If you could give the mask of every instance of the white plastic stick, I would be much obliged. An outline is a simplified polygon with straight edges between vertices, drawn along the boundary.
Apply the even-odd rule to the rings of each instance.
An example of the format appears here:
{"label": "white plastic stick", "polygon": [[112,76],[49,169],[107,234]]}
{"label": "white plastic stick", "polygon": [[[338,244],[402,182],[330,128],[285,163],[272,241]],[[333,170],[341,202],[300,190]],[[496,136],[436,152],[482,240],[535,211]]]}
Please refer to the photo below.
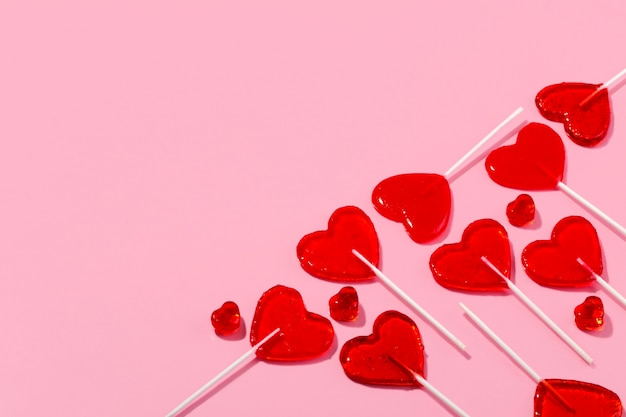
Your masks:
{"label": "white plastic stick", "polygon": [[534,382],[538,384],[542,383],[569,412],[575,412],[571,406],[558,392],[555,388],[544,379],[535,371],[510,347],[471,310],[460,301],[459,305],[473,322],[497,345],[506,353],[508,357],[520,367]]}
{"label": "white plastic stick", "polygon": [[166,417],[173,417],[175,416],[184,409],[196,399],[226,376],[242,363],[250,357],[255,354],[256,350],[279,332],[281,328],[277,328],[269,334],[258,343],[241,356],[213,378],[180,404],[176,408],[166,415]]}
{"label": "white plastic stick", "polygon": [[463,417],[470,417],[469,415],[440,391],[424,378],[416,372],[413,372],[415,379],[422,385],[424,389],[437,398],[442,402],[451,410],[457,415]]}
{"label": "white plastic stick", "polygon": [[353,248],[352,253],[372,270],[377,277],[391,289],[394,293],[411,306],[427,321],[449,340],[452,343],[457,346],[460,350],[465,351],[467,346],[462,342],[410,297],[393,282],[379,269],[361,254]]}
{"label": "white plastic stick", "polygon": [[452,167],[447,170],[443,176],[448,180],[453,172],[475,153],[481,147],[487,142],[495,136],[500,129],[501,129],[524,110],[523,107],[519,107],[505,119],[488,134],[482,139],[453,165]]}
{"label": "white plastic stick", "polygon": [[625,68],[609,80],[603,84],[590,95],[583,100],[580,104],[580,106],[583,106],[597,94],[601,89],[605,88],[609,91],[612,86],[612,85],[616,83],[625,75],[626,75],[626,68]]}
{"label": "white plastic stick", "polygon": [[492,330],[472,311],[460,301],[459,305],[473,322],[485,332],[493,342],[501,348],[509,357],[512,360],[536,383],[538,383],[543,379],[535,371]]}
{"label": "white plastic stick", "polygon": [[574,191],[562,182],[557,183],[558,188],[565,193],[571,198],[580,204],[585,208],[604,221],[610,225],[614,231],[621,235],[622,238],[626,238],[626,229],[602,211],[580,195]]}
{"label": "white plastic stick", "polygon": [[558,336],[586,362],[591,365],[594,362],[590,355],[586,352],[568,335],[527,296],[509,279],[503,274],[483,255],[480,259],[486,264],[506,282],[509,289],[536,315]]}
{"label": "white plastic stick", "polygon": [[576,261],[580,264],[593,276],[600,286],[626,308],[626,298],[623,296],[616,290],[605,280],[598,274],[590,268],[588,264],[586,264],[579,256]]}

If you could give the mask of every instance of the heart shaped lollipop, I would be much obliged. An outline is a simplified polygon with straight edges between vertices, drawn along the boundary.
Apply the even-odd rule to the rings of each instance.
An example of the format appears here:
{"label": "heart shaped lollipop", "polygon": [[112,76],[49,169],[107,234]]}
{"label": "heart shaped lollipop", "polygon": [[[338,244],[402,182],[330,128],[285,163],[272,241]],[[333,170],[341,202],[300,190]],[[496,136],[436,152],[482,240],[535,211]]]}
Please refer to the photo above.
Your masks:
{"label": "heart shaped lollipop", "polygon": [[334,338],[334,330],[330,321],[326,318],[306,310],[301,295],[297,290],[281,285],[277,285],[264,293],[258,302],[250,330],[250,343],[255,345],[275,329],[280,327],[280,333],[274,338],[261,345],[256,351],[257,357],[267,360],[276,361],[296,361],[312,359],[326,353],[331,346]]}
{"label": "heart shaped lollipop", "polygon": [[418,243],[425,243],[431,241],[441,234],[446,229],[450,217],[451,203],[451,193],[448,181],[445,177],[437,174],[404,174],[391,177],[384,180],[375,187],[372,194],[372,201],[377,211],[383,216],[393,221],[402,223],[412,240]]}
{"label": "heart shaped lollipop", "polygon": [[[601,386],[589,383],[572,380],[554,379],[545,379],[545,383],[539,383],[536,389],[534,403],[535,417],[571,417],[574,415],[577,417],[621,417],[623,410],[622,404],[620,398],[613,392]],[[575,412],[575,414],[565,409],[554,397],[547,387],[552,387],[570,406]]]}
{"label": "heart shaped lollipop", "polygon": [[515,144],[498,148],[491,152],[486,159],[485,163],[488,174],[493,181],[505,187],[523,190],[551,190],[555,189],[563,177],[565,162],[565,150],[561,139],[557,133],[547,125],[538,123],[530,123],[520,130]]}
{"label": "heart shaped lollipop", "polygon": [[340,361],[347,376],[356,382],[373,385],[420,387],[412,373],[407,371],[406,367],[423,376],[424,368],[424,349],[420,333],[415,323],[408,316],[396,311],[386,311],[377,317],[373,326],[373,333],[368,336],[359,336],[348,341],[343,345],[340,355]]}
{"label": "heart shaped lollipop", "polygon": [[580,287],[590,285],[594,280],[594,276],[585,268],[581,266],[577,259],[581,259],[598,275],[602,274],[603,267],[601,247],[596,230],[585,218],[578,216],[570,216],[562,219],[554,226],[550,240],[534,241],[525,247],[521,256],[523,266],[528,276],[540,285],[556,287]]}
{"label": "heart shaped lollipop", "polygon": [[509,279],[511,270],[511,250],[507,232],[501,224],[491,219],[482,219],[472,223],[464,230],[460,243],[448,244],[442,246],[433,252],[430,259],[430,266],[433,276],[438,283],[448,289],[472,291],[501,291],[508,288],[507,283],[480,258],[485,257],[504,275]]}
{"label": "heart shaped lollipop", "polygon": [[[562,123],[568,136],[579,145],[589,147],[597,145],[605,138],[608,131],[611,119],[611,113],[608,90],[600,84],[593,84],[565,82],[548,86],[541,90],[536,96],[535,103],[542,116],[551,121]],[[589,96],[593,97],[585,102]]]}
{"label": "heart shaped lollipop", "polygon": [[371,270],[353,255],[352,250],[356,249],[375,265],[379,265],[379,243],[375,228],[369,217],[359,208],[352,206],[346,206],[338,209],[332,214],[328,222],[328,230],[311,233],[303,237],[297,245],[297,255],[303,269],[314,277],[336,281],[360,281],[372,279],[374,275]]}

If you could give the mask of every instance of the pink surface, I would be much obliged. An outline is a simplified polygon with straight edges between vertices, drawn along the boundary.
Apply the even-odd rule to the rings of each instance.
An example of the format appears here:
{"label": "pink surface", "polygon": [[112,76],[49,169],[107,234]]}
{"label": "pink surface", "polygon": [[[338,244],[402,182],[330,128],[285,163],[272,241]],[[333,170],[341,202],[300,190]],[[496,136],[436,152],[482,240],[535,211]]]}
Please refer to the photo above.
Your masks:
{"label": "pink surface", "polygon": [[[603,385],[626,399],[622,369],[626,330],[626,310],[598,289],[558,290],[539,287],[523,273],[518,255],[528,242],[547,238],[555,222],[568,215],[583,215],[596,226],[605,254],[605,278],[626,294],[625,241],[559,191],[533,192],[539,218],[529,230],[508,226],[505,205],[520,193],[490,182],[483,166],[484,154],[452,181],[453,209],[450,227],[440,240],[423,246],[411,241],[401,226],[378,215],[369,200],[373,187],[385,177],[408,172],[443,172],[519,105],[527,108],[520,120],[547,122],[564,138],[567,156],[565,183],[626,225],[626,201],[622,187],[626,141],[626,89],[616,89],[611,96],[614,122],[608,138],[599,148],[583,149],[566,138],[561,125],[544,121],[534,107],[534,95],[546,85],[566,81],[602,83],[624,68],[624,1],[554,1],[510,2],[313,2],[268,1],[224,2],[52,2],[4,1],[0,7],[0,189],[2,213],[0,220],[0,414],[13,417],[50,416],[162,416],[250,347],[247,337],[255,305],[262,292],[279,283],[299,289],[309,310],[328,316],[328,300],[343,285],[313,278],[302,270],[294,253],[298,240],[307,233],[325,228],[328,217],[338,207],[355,204],[371,216],[381,241],[383,270],[468,345],[468,360],[380,283],[357,284],[363,310],[355,326],[333,322],[337,339],[329,355],[310,363],[279,365],[256,360],[205,396],[188,415],[356,416],[449,416],[449,412],[423,390],[383,389],[360,385],[346,378],[338,361],[339,347],[353,336],[369,334],[376,315],[394,308],[417,321],[425,343],[427,379],[473,416],[532,416],[535,385],[467,320],[457,304],[461,300],[480,315],[543,377],[576,379]],[[435,283],[428,269],[428,257],[440,244],[458,241],[465,226],[480,218],[495,218],[508,228],[514,252],[514,275],[518,285],[597,360],[589,367],[511,295],[478,295],[448,291]],[[575,328],[572,309],[593,292],[604,299],[608,326],[599,334],[586,334]],[[210,327],[210,313],[231,298],[240,305],[246,336],[220,339]]]}

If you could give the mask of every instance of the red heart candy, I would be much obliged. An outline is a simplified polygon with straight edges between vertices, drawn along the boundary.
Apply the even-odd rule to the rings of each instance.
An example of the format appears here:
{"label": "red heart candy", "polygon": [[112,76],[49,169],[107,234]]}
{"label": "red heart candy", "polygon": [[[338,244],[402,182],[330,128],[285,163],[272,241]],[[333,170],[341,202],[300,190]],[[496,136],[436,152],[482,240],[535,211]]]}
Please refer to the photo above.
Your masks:
{"label": "red heart candy", "polygon": [[295,361],[312,359],[321,355],[328,351],[332,344],[334,337],[334,330],[330,321],[326,318],[306,310],[301,296],[297,290],[281,285],[277,285],[264,293],[258,302],[251,327],[250,336],[250,341],[253,346],[277,328],[281,328],[279,334],[272,338],[257,349],[256,354],[258,358],[274,361]]}
{"label": "red heart candy", "polygon": [[349,322],[357,319],[359,311],[359,306],[358,295],[355,289],[351,286],[347,286],[342,288],[339,292],[331,297],[329,301],[329,308],[331,317],[335,320]]}
{"label": "red heart candy", "polygon": [[[545,383],[541,382],[537,386],[534,399],[534,417],[541,417],[593,417],[622,417],[622,406],[620,398],[613,392],[601,386],[589,383],[572,380],[550,379],[546,379]],[[567,410],[555,397],[546,386],[547,382],[570,406],[575,412],[575,414]]]}
{"label": "red heart candy", "polygon": [[347,206],[338,209],[332,214],[328,222],[328,230],[313,232],[303,237],[297,245],[297,255],[304,270],[313,276],[327,280],[346,281],[359,281],[372,279],[374,275],[369,267],[364,264],[352,253],[352,249],[356,249],[373,264],[379,266],[379,243],[375,228],[369,217],[359,208],[352,206]]}
{"label": "red heart candy", "polygon": [[578,328],[582,330],[601,330],[604,324],[604,308],[602,300],[596,296],[589,296],[579,305],[574,308],[575,322]]}
{"label": "red heart candy", "polygon": [[507,283],[485,263],[480,258],[484,256],[500,271],[507,277],[510,277],[511,269],[511,250],[507,232],[501,224],[494,220],[488,219],[482,219],[471,223],[463,233],[461,242],[442,246],[433,252],[430,259],[430,267],[434,278],[443,287],[455,290],[480,291],[500,291],[508,288]]}
{"label": "red heart candy", "polygon": [[213,312],[211,317],[211,321],[217,335],[230,335],[237,331],[240,327],[241,320],[240,316],[240,312],[237,304],[231,301],[227,301],[218,309]]}
{"label": "red heart candy", "polygon": [[365,384],[391,386],[406,386],[419,387],[420,385],[409,371],[402,366],[405,366],[423,376],[424,370],[424,349],[420,333],[415,323],[407,316],[396,311],[386,311],[378,316],[373,325],[373,333],[368,336],[360,336],[347,341],[343,346],[340,353],[340,361],[347,376],[354,381]]}
{"label": "red heart candy", "polygon": [[446,228],[449,220],[451,208],[451,193],[448,182],[443,176],[436,174],[402,174],[385,179],[376,186],[372,194],[372,201],[377,211],[383,216],[393,221],[402,223],[412,240],[418,243],[426,243],[438,237]]}
{"label": "red heart candy", "polygon": [[485,163],[488,174],[493,181],[505,187],[523,190],[554,190],[563,177],[565,162],[565,151],[563,143],[558,134],[547,125],[538,123],[530,123],[520,130],[515,144],[498,148],[491,152],[486,159]]}
{"label": "red heart candy", "polygon": [[594,279],[587,269],[578,263],[577,258],[581,258],[596,274],[602,274],[603,269],[602,254],[600,244],[596,230],[585,218],[578,216],[571,216],[562,219],[555,226],[550,240],[541,240],[535,241],[526,246],[522,252],[522,263],[528,276],[540,285],[558,287],[579,287],[590,285]]}
{"label": "red heart candy", "polygon": [[535,213],[535,206],[534,201],[530,195],[526,194],[520,194],[516,199],[507,205],[506,214],[511,225],[521,227],[530,224],[534,221]]}
{"label": "red heart candy", "polygon": [[[579,83],[561,83],[548,86],[541,90],[536,96],[535,103],[540,112],[546,119],[564,124],[565,131],[572,140],[579,145],[589,147],[595,146],[603,140],[607,134],[611,119],[611,114],[608,90],[605,88],[598,90],[602,85]],[[592,96],[588,101],[586,99]]]}

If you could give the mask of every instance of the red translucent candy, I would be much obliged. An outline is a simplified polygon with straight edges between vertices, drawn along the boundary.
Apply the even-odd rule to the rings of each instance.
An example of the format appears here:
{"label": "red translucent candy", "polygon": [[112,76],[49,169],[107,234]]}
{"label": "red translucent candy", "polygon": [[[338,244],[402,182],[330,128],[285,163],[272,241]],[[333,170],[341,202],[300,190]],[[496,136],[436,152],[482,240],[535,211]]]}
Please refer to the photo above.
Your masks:
{"label": "red translucent candy", "polygon": [[493,181],[503,186],[515,189],[526,190],[554,190],[563,177],[565,162],[565,151],[563,143],[558,134],[547,125],[538,123],[530,123],[520,130],[515,144],[498,148],[491,152],[486,159],[485,163],[488,174]]}
{"label": "red translucent candy", "polygon": [[591,284],[595,278],[587,269],[578,263],[577,258],[585,262],[594,272],[601,275],[603,270],[602,254],[600,244],[596,230],[585,218],[578,216],[572,216],[561,219],[554,227],[550,240],[541,240],[535,241],[526,246],[522,252],[521,260],[527,275],[540,285],[556,287],[583,287]]}
{"label": "red translucent candy", "polygon": [[549,120],[562,123],[568,136],[579,145],[589,147],[595,146],[606,137],[611,119],[611,112],[608,92],[606,88],[599,89],[601,85],[581,83],[561,83],[547,86],[537,94],[535,101],[536,105],[543,117]]}
{"label": "red translucent candy", "polygon": [[302,268],[312,276],[328,280],[341,281],[360,281],[372,279],[374,275],[369,267],[364,264],[351,252],[354,248],[373,264],[379,266],[379,243],[375,228],[369,217],[359,208],[352,206],[347,206],[338,209],[332,214],[328,222],[328,230],[311,233],[303,237],[297,245],[297,255],[300,261]]}
{"label": "red translucent candy", "polygon": [[385,179],[376,186],[372,194],[372,201],[377,211],[383,216],[393,221],[402,223],[412,240],[418,243],[426,243],[438,237],[446,228],[449,220],[451,208],[451,193],[448,182],[443,176],[435,174],[402,174]]}
{"label": "red translucent candy", "polygon": [[578,328],[582,330],[599,330],[603,328],[604,324],[604,308],[602,300],[596,296],[589,296],[579,305],[574,308],[575,322]]}
{"label": "red translucent candy", "polygon": [[[622,406],[620,398],[613,392],[599,385],[571,380],[548,379],[537,384],[534,401],[534,417],[622,417]],[[569,411],[556,397],[550,388],[556,391],[575,412]]]}
{"label": "red translucent candy", "polygon": [[484,256],[500,271],[508,278],[511,273],[511,250],[507,232],[501,224],[494,220],[488,219],[482,219],[471,223],[465,230],[459,243],[443,245],[432,254],[430,260],[430,267],[434,278],[443,287],[455,290],[478,291],[501,291],[508,288],[505,281],[485,263],[480,258]]}
{"label": "red translucent candy", "polygon": [[520,194],[516,199],[507,205],[506,214],[510,224],[517,227],[521,227],[533,223],[535,215],[535,206],[534,201],[530,195],[526,194]]}
{"label": "red translucent candy", "polygon": [[347,376],[356,382],[373,385],[419,387],[420,385],[406,368],[410,369],[423,376],[424,372],[424,349],[420,333],[415,323],[407,316],[396,311],[386,311],[378,316],[373,325],[373,333],[368,336],[360,336],[347,341],[343,346],[340,353],[340,361]]}
{"label": "red translucent candy", "polygon": [[227,301],[218,309],[213,312],[211,318],[211,322],[217,335],[229,335],[234,333],[239,330],[241,321],[240,312],[237,304],[231,301]]}
{"label": "red translucent candy", "polygon": [[326,317],[306,311],[301,295],[297,290],[281,285],[277,285],[264,293],[258,302],[251,327],[250,336],[250,341],[253,346],[277,328],[280,328],[280,332],[257,349],[256,354],[258,358],[274,361],[296,361],[313,359],[327,352],[333,343],[334,337],[334,330],[330,321]]}
{"label": "red translucent candy", "polygon": [[350,286],[347,286],[342,288],[339,292],[331,297],[329,301],[330,314],[333,319],[337,321],[345,321],[347,322],[356,320],[358,316],[359,310],[358,294],[354,288]]}

